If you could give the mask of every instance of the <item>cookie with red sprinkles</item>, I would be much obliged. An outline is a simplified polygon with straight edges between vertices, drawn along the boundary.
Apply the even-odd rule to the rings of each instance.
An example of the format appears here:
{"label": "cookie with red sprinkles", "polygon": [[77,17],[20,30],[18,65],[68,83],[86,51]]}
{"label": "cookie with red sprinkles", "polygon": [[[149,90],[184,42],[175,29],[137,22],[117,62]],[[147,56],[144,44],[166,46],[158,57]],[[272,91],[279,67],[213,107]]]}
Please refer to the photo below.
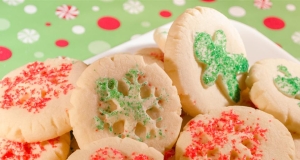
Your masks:
{"label": "cookie with red sprinkles", "polygon": [[256,110],[250,107],[240,106],[230,106],[218,109],[211,112],[209,114],[199,115],[190,120],[181,133],[176,145],[176,159],[216,159],[223,160],[236,159],[259,160],[283,159],[286,160],[295,158],[295,146],[291,135],[285,126],[271,115],[259,110]]}
{"label": "cookie with red sprinkles", "polygon": [[7,74],[0,82],[0,137],[10,140],[20,142],[39,142],[54,138],[63,135],[71,130],[68,113],[68,111],[71,107],[70,98],[71,94],[75,87],[75,83],[80,75],[86,67],[86,66],[83,62],[66,58],[59,57],[54,59],[48,59],[42,62],[35,62],[29,63]]}
{"label": "cookie with red sprinkles", "polygon": [[138,55],[142,55],[146,64],[149,64],[156,63],[162,68],[164,68],[164,63],[163,65],[164,59],[164,53],[160,50],[162,49],[156,48],[144,48],[139,50],[135,53]]}
{"label": "cookie with red sprinkles", "polygon": [[163,154],[151,147],[149,147],[144,143],[137,141],[134,140],[130,138],[126,138],[122,139],[117,137],[110,137],[108,138],[104,138],[93,142],[76,151],[68,157],[68,160],[81,160],[85,159],[96,160],[163,160]]}
{"label": "cookie with red sprinkles", "polygon": [[67,158],[69,150],[70,142],[70,135],[71,134],[67,133],[59,137],[41,142],[34,142],[30,143],[24,142],[17,142],[4,139],[0,138],[0,159],[3,160],[64,160]]}
{"label": "cookie with red sprinkles", "polygon": [[87,144],[102,138],[111,137],[131,138],[145,143],[149,146],[154,148],[163,153],[165,149],[171,149],[175,143],[179,134],[182,120],[180,116],[181,112],[181,106],[179,97],[177,93],[176,87],[172,85],[172,81],[162,69],[156,63],[146,64],[142,56],[138,55],[119,54],[111,57],[101,58],[90,65],[82,74],[77,82],[77,86],[72,95],[71,102],[74,106],[70,111],[70,119],[74,135],[80,148]]}

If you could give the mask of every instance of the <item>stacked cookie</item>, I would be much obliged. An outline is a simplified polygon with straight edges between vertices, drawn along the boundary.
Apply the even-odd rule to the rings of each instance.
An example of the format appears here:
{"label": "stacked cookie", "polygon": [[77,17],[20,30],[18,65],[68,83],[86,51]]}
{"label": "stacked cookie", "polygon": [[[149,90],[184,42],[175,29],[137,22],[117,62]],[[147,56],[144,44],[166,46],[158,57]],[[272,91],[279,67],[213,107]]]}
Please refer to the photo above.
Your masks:
{"label": "stacked cookie", "polygon": [[79,76],[86,67],[84,63],[66,58],[57,58],[55,59],[49,59],[43,62],[33,62],[25,65],[9,73],[1,80],[0,85],[0,155],[1,159],[66,159],[69,151],[70,139],[69,131],[72,129],[69,120],[68,111],[71,107],[70,98],[75,86],[75,82]]}

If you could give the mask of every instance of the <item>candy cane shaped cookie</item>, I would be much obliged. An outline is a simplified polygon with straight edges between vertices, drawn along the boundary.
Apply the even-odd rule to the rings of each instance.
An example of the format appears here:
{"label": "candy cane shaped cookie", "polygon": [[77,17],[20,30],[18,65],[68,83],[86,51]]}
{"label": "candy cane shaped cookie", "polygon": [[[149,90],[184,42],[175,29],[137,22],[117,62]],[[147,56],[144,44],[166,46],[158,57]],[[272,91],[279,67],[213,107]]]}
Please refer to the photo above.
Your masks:
{"label": "candy cane shaped cookie", "polygon": [[25,65],[7,74],[0,82],[0,137],[13,141],[24,142],[32,142],[43,141],[57,137],[69,132],[71,128],[69,120],[68,111],[71,107],[70,99],[72,91],[74,90],[77,79],[86,67],[86,66],[83,62],[66,58],[58,58],[54,59],[48,59],[43,62],[33,62]]}
{"label": "candy cane shaped cookie", "polygon": [[200,159],[238,159],[261,160],[281,159],[290,160],[295,159],[295,146],[291,135],[284,125],[271,115],[261,111],[249,107],[239,106],[230,106],[211,111],[209,114],[199,115],[190,120],[181,133],[176,145],[176,159],[189,159],[193,160]]}
{"label": "candy cane shaped cookie", "polygon": [[149,146],[155,148],[161,152],[172,147],[176,140],[180,130],[182,120],[180,116],[181,108],[179,97],[176,88],[172,86],[172,82],[165,72],[155,63],[148,65],[144,62],[143,57],[138,55],[119,54],[114,56],[100,59],[89,66],[82,74],[77,82],[77,87],[71,97],[71,101],[74,106],[70,111],[70,116],[71,124],[73,128],[73,132],[80,148],[86,144],[99,139],[109,137],[119,137],[123,138],[128,137],[145,143]]}

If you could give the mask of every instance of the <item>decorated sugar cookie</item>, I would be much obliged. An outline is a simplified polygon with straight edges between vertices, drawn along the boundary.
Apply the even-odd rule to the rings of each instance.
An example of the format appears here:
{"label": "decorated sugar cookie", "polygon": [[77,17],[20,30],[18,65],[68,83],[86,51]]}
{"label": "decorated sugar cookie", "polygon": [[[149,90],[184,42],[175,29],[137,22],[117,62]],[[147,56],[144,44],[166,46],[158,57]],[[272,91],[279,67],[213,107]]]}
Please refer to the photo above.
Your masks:
{"label": "decorated sugar cookie", "polygon": [[257,62],[252,66],[249,72],[249,76],[247,78],[247,84],[250,89],[250,97],[253,102],[257,108],[271,114],[285,125],[291,132],[295,132],[300,134],[300,117],[299,119],[300,111],[300,64],[286,60],[282,59],[266,59]]}
{"label": "decorated sugar cookie", "polygon": [[180,130],[182,119],[180,116],[181,108],[179,97],[176,88],[172,86],[172,82],[165,72],[155,63],[148,65],[144,62],[143,57],[138,55],[120,54],[113,56],[100,59],[89,66],[82,74],[77,82],[77,87],[71,97],[71,101],[74,106],[70,111],[70,119],[74,135],[80,148],[87,144],[99,139],[109,137],[119,137],[123,138],[128,137],[146,143],[148,146],[153,147],[161,152],[172,147],[176,140]]}
{"label": "decorated sugar cookie", "polygon": [[223,159],[221,160],[238,159],[269,160],[274,159],[291,160],[295,158],[295,146],[291,135],[284,125],[272,116],[264,112],[249,107],[239,106],[230,106],[216,109],[208,114],[199,115],[190,120],[181,133],[176,145],[176,159],[189,159],[193,160],[200,159]]}
{"label": "decorated sugar cookie", "polygon": [[169,31],[164,50],[165,54],[164,65],[165,70],[173,81],[178,90],[184,110],[189,114],[193,116],[202,113],[208,113],[213,109],[231,105],[235,105],[239,103],[241,99],[241,90],[245,89],[244,81],[248,70],[248,62],[246,58],[246,52],[240,36],[229,20],[223,15],[214,9],[202,7],[196,7],[187,10],[174,21]]}
{"label": "decorated sugar cookie", "polygon": [[160,27],[156,29],[155,30],[153,36],[154,40],[160,49],[164,52],[165,52],[165,43],[168,35],[169,29],[170,28],[164,27]]}
{"label": "decorated sugar cookie", "polygon": [[160,50],[162,49],[156,48],[145,48],[138,50],[135,54],[142,55],[146,64],[149,64],[156,63],[162,68],[164,68],[164,63],[163,65],[164,59],[164,53]]}
{"label": "decorated sugar cookie", "polygon": [[294,139],[295,148],[296,158],[294,159],[299,160],[300,158],[300,134],[296,134],[292,133],[293,141]]}
{"label": "decorated sugar cookie", "polygon": [[67,158],[69,150],[70,142],[70,137],[69,133],[67,133],[59,137],[41,142],[37,142],[27,143],[16,142],[0,138],[0,159],[3,160],[64,160]]}
{"label": "decorated sugar cookie", "polygon": [[120,139],[122,138],[114,137],[110,137],[108,138],[104,138],[97,141],[91,143],[85,146],[81,149],[76,151],[71,155],[68,158],[68,160],[81,160],[85,159],[96,160],[102,159],[100,160],[163,160],[163,155],[152,147],[149,147],[144,143],[128,138]]}
{"label": "decorated sugar cookie", "polygon": [[63,135],[71,130],[68,113],[68,109],[71,107],[70,98],[71,94],[75,87],[76,80],[86,67],[84,63],[80,61],[73,60],[66,58],[58,58],[54,59],[48,59],[43,62],[33,62],[25,65],[7,74],[0,82],[0,137],[10,140],[20,142],[32,142],[43,141]]}

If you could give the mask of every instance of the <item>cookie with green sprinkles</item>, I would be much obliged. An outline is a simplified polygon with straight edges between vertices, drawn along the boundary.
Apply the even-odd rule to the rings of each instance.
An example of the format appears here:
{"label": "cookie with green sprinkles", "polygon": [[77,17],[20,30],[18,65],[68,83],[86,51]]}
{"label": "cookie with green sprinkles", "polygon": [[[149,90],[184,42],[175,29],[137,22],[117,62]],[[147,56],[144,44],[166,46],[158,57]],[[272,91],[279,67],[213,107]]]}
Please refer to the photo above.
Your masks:
{"label": "cookie with green sprinkles", "polygon": [[181,133],[176,144],[175,155],[176,159],[188,159],[192,160],[205,159],[231,160],[232,159],[263,160],[280,159],[291,160],[295,159],[295,147],[292,136],[285,126],[271,115],[262,111],[250,107],[240,106],[229,106],[213,110],[207,114],[202,114],[198,115],[188,122]]}
{"label": "cookie with green sprinkles", "polygon": [[211,8],[201,7],[196,7],[187,10],[174,21],[169,30],[164,49],[164,69],[173,81],[178,90],[181,100],[183,110],[192,116],[208,113],[211,109],[220,108],[226,106],[239,104],[241,97],[241,92],[246,86],[244,82],[248,69],[248,62],[246,58],[246,52],[242,40],[234,27],[228,19],[221,13]]}
{"label": "cookie with green sprinkles", "polygon": [[70,135],[71,134],[67,133],[63,135],[55,138],[40,142],[34,142],[30,143],[24,142],[17,142],[8,140],[1,138],[0,139],[0,159],[3,160],[64,160],[68,157],[70,142]]}
{"label": "cookie with green sprinkles", "polygon": [[130,138],[126,138],[122,139],[117,137],[107,137],[109,138],[104,138],[93,142],[76,151],[72,154],[69,156],[67,160],[81,160],[85,159],[96,160],[102,159],[100,160],[163,160],[163,154],[151,147],[149,147],[144,143],[137,141],[134,140]]}
{"label": "cookie with green sprinkles", "polygon": [[10,140],[20,142],[35,142],[48,140],[62,135],[72,130],[69,119],[68,110],[71,106],[70,100],[71,94],[75,87],[75,83],[80,75],[86,67],[86,64],[80,61],[64,57],[57,57],[59,58],[48,59],[44,61],[36,61],[24,65],[7,74],[0,82],[0,137]]}
{"label": "cookie with green sprinkles", "polygon": [[108,137],[119,137],[123,138],[128,137],[145,143],[149,146],[154,148],[162,152],[166,149],[170,149],[174,144],[180,131],[182,119],[180,116],[181,112],[181,106],[176,87],[172,85],[172,81],[164,71],[155,63],[147,65],[141,55],[118,54],[111,57],[106,57],[92,63],[82,74],[77,82],[77,86],[72,95],[71,102],[74,106],[70,111],[70,119],[74,135],[80,148],[86,144],[90,143],[96,140]]}
{"label": "cookie with green sprinkles", "polygon": [[300,88],[300,63],[294,62],[288,60],[282,59],[267,59],[256,62],[252,65],[250,69],[249,74],[246,80],[247,85],[250,89],[250,98],[254,104],[257,108],[271,114],[285,125],[291,132],[295,132],[300,134]]}

